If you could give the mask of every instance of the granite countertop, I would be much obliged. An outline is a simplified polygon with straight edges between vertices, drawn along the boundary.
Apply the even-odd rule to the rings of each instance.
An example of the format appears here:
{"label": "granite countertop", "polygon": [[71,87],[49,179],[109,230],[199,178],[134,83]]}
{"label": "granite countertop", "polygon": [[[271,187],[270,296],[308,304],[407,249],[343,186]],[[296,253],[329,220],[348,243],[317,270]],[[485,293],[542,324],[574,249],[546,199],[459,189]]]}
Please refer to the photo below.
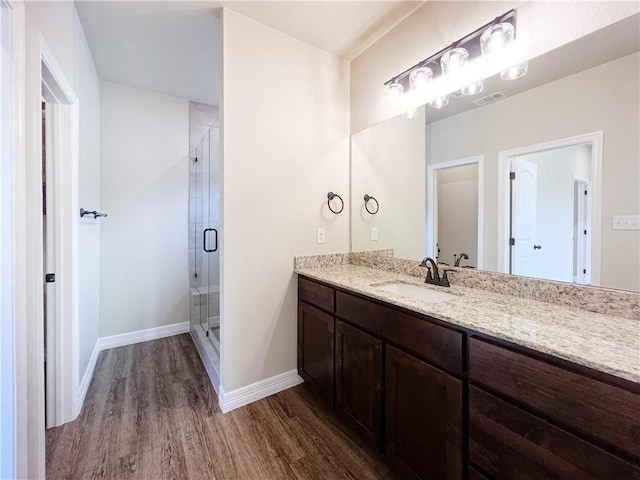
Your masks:
{"label": "granite countertop", "polygon": [[[448,288],[427,285],[419,278],[387,271],[349,264],[329,266],[295,268],[296,273],[338,287],[461,326],[563,359],[635,382],[640,384],[640,320],[617,317],[482,290],[453,285]],[[446,292],[460,297],[443,303],[432,304],[376,289],[375,284],[397,281]]]}

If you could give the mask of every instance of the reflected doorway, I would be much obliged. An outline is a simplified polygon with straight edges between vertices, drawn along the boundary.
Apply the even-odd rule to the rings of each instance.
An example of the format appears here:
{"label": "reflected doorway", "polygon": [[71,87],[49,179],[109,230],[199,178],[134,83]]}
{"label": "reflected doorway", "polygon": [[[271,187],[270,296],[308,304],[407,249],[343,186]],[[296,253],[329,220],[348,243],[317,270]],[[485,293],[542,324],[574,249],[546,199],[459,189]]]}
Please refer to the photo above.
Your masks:
{"label": "reflected doorway", "polygon": [[454,161],[433,164],[427,166],[427,255],[433,257],[441,264],[471,268],[483,268],[483,228],[484,222],[483,191],[483,156],[478,156]]}
{"label": "reflected doorway", "polygon": [[[597,134],[593,134],[500,153],[500,176],[503,193],[499,210],[505,223],[504,232],[498,240],[504,249],[498,253],[502,262],[501,272],[547,280],[587,284],[596,284],[599,277],[599,255],[596,246],[599,229],[598,216],[593,212],[600,209],[595,184],[599,184],[599,139]],[[509,183],[504,187],[505,177]]]}

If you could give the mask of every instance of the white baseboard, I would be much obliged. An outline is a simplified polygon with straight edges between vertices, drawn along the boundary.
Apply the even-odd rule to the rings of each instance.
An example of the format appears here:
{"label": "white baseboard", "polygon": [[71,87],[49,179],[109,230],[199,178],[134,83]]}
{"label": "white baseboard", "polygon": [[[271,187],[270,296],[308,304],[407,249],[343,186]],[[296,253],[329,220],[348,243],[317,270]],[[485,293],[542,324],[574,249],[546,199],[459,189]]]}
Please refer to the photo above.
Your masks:
{"label": "white baseboard", "polygon": [[78,414],[82,409],[87,392],[93,376],[99,353],[104,350],[143,342],[189,332],[190,327],[188,321],[174,324],[110,336],[98,338],[78,390]]}
{"label": "white baseboard", "polygon": [[114,348],[166,337],[186,333],[188,333],[190,328],[188,321],[174,324],[126,333],[105,337],[100,337],[98,340],[100,350]]}
{"label": "white baseboard", "polygon": [[82,409],[89,386],[93,377],[93,375],[97,362],[100,351],[100,339],[97,339],[86,369],[81,381],[79,388],[78,395],[79,399],[77,404],[78,406],[78,411],[76,415],[79,414]]}
{"label": "white baseboard", "polygon": [[303,379],[298,374],[297,370],[295,369],[229,392],[224,392],[223,387],[219,387],[219,404],[223,413],[225,413],[292,387],[303,383]]}

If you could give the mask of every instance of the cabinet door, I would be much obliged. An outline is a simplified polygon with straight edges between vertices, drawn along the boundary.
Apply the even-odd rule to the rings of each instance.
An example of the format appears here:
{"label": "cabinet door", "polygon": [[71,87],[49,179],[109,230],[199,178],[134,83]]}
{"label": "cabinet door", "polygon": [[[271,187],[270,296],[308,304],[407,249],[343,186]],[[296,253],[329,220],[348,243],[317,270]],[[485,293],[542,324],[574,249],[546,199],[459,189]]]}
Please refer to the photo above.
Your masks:
{"label": "cabinet door", "polygon": [[334,388],[333,375],[334,343],[334,318],[328,314],[303,302],[299,302],[298,315],[298,371],[312,389],[333,406]]}
{"label": "cabinet door", "polygon": [[386,451],[388,459],[396,466],[400,473],[409,478],[449,480],[462,478],[462,460],[461,455],[462,385],[461,381],[394,347],[386,346]]}
{"label": "cabinet door", "polygon": [[336,409],[353,427],[358,434],[366,441],[380,450],[382,442],[381,433],[382,411],[382,341],[363,331],[336,319]]}
{"label": "cabinet door", "polygon": [[498,480],[569,480],[640,479],[640,468],[633,464],[583,440],[560,428],[480,389],[470,385],[469,390],[469,459]]}

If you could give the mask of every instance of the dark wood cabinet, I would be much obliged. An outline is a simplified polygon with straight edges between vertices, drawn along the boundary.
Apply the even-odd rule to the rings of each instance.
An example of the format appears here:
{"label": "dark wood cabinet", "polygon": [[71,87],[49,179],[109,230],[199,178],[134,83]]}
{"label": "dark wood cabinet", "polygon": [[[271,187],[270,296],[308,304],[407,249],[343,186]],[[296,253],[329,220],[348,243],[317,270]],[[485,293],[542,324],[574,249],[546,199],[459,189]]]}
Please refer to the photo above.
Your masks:
{"label": "dark wood cabinet", "polygon": [[577,437],[476,387],[470,386],[469,391],[469,459],[498,479],[537,480],[541,479],[558,480],[579,480],[640,479],[640,468]]}
{"label": "dark wood cabinet", "polygon": [[298,350],[298,369],[306,384],[328,401],[360,437],[383,453],[399,475],[411,479],[466,480],[505,480],[640,479],[640,385],[635,383],[562,360],[465,328],[304,278],[299,279]]}
{"label": "dark wood cabinet", "polygon": [[387,458],[408,478],[450,480],[462,478],[462,382],[438,369],[392,346],[388,346],[386,352],[386,430],[385,441]]}
{"label": "dark wood cabinet", "polygon": [[342,321],[336,320],[336,349],[335,366],[336,376],[335,380],[336,396],[335,406],[337,411],[348,421],[359,436],[380,451],[382,440],[382,341],[375,337]]}
{"label": "dark wood cabinet", "polygon": [[306,303],[299,302],[298,313],[298,372],[313,390],[333,406],[334,391],[334,317]]}

